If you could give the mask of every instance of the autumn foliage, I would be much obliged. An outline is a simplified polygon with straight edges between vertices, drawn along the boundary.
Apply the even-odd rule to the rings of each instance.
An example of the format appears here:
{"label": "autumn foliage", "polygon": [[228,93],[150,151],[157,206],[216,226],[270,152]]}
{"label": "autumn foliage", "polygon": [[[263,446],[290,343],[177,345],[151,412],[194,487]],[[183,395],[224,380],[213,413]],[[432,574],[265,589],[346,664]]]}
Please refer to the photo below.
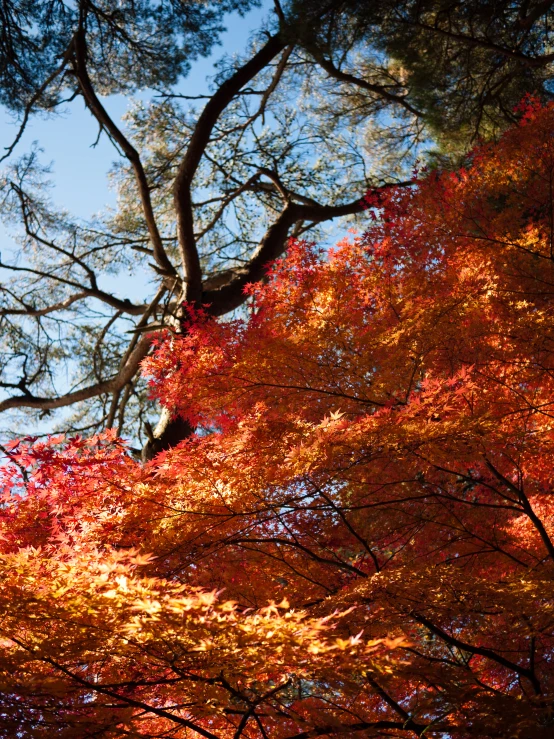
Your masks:
{"label": "autumn foliage", "polygon": [[4,468],[0,534],[1,735],[39,737],[205,737],[209,739],[310,739],[321,736],[470,737],[549,738],[554,731],[554,505],[552,497],[554,442],[554,109],[527,102],[521,122],[497,143],[476,149],[466,170],[420,178],[415,187],[368,198],[368,231],[362,236],[351,236],[326,255],[304,241],[291,244],[286,258],[271,267],[267,284],[252,286],[250,318],[217,322],[194,310],[183,335],[165,335],[145,364],[154,395],[196,425],[197,435],[141,467],[114,436],[13,444]]}

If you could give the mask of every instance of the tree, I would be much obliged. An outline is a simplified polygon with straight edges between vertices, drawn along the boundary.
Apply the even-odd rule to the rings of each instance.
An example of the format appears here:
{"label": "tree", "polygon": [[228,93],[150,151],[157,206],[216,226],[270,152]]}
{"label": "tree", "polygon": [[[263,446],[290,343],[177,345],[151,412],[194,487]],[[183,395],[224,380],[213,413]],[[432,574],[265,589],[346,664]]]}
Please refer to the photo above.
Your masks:
{"label": "tree", "polygon": [[[302,35],[305,44],[329,76],[344,83],[344,110],[363,110],[370,100],[368,93],[390,94],[397,104],[404,105],[406,111],[423,119],[428,130],[444,151],[465,155],[468,145],[482,137],[490,138],[515,120],[514,109],[525,93],[551,97],[551,65],[554,59],[551,52],[552,2],[513,3],[502,0],[481,0],[459,3],[437,0],[368,3],[361,0],[340,0],[330,3],[328,12],[321,15],[318,2],[300,0],[292,5],[304,19]],[[374,50],[372,54],[360,52],[365,44]],[[352,98],[357,88],[359,93],[355,103]]]}
{"label": "tree", "polygon": [[[74,432],[91,432],[114,427],[137,443],[147,441],[146,457],[192,431],[166,414],[157,432],[151,429],[158,414],[138,369],[157,332],[167,326],[180,332],[184,301],[220,317],[245,303],[244,285],[263,279],[265,264],[284,253],[289,236],[325,239],[323,225],[339,218],[360,216],[364,192],[410,182],[413,163],[434,140],[439,149],[434,158],[465,154],[468,141],[479,135],[494,136],[514,119],[513,106],[528,91],[549,99],[551,3],[363,3],[348,1],[278,3],[244,57],[224,60],[209,96],[195,101],[171,86],[184,75],[191,59],[210,50],[226,11],[245,11],[252,3],[235,1],[209,3],[180,0],[111,3],[8,0],[4,4],[0,56],[3,102],[20,114],[22,130],[33,114],[54,115],[68,98],[79,96],[119,154],[119,211],[84,224],[50,203],[38,151],[12,163],[3,181],[2,211],[18,242],[17,255],[3,257],[4,280],[1,290],[2,363],[0,411],[10,411],[8,431],[15,436],[32,421],[53,414],[52,425]],[[148,85],[162,96],[130,113],[126,130],[110,117],[100,95],[111,92],[130,93]],[[118,295],[106,288],[104,277],[129,271],[147,276],[151,287],[142,295]]]}
{"label": "tree", "polygon": [[155,396],[201,431],[144,465],[134,462],[112,432],[90,439],[12,442],[3,478],[0,620],[3,643],[1,716],[8,736],[16,729],[25,736],[183,736],[306,739],[319,736],[548,737],[552,733],[554,541],[551,478],[554,443],[552,424],[554,108],[530,100],[521,108],[522,120],[495,144],[476,148],[466,169],[421,177],[415,186],[367,196],[369,227],[364,236],[351,236],[326,254],[301,239],[290,244],[287,257],[274,263],[265,283],[250,284],[251,315],[221,322],[201,308],[189,308],[185,333],[162,333],[145,365]]}

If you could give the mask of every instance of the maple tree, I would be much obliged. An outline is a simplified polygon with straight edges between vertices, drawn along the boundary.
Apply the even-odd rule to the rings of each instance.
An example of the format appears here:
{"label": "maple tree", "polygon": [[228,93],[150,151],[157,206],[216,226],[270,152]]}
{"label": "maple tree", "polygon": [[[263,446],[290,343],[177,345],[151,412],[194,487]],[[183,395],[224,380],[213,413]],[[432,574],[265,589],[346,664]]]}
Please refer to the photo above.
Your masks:
{"label": "maple tree", "polygon": [[[529,92],[552,101],[554,1],[542,0],[379,0],[117,0],[3,0],[0,9],[0,102],[16,124],[0,156],[7,166],[0,176],[1,216],[8,235],[0,257],[0,437],[17,439],[30,427],[38,433],[92,433],[116,426],[146,460],[192,431],[151,402],[139,365],[150,349],[150,339],[161,329],[180,322],[182,301],[209,304],[212,315],[228,314],[244,303],[243,284],[263,279],[265,264],[283,254],[290,236],[328,240],[332,222],[362,223],[361,199],[367,190],[407,181],[415,159],[424,157],[451,168],[479,138],[494,139],[518,118],[512,108]],[[104,199],[93,177],[110,149],[115,159],[110,179],[118,191],[115,208],[92,214]],[[87,112],[73,123],[85,138],[70,156],[61,117],[84,107]],[[194,62],[215,51],[219,38],[231,52],[216,63],[212,80]],[[255,21],[257,29],[246,45],[234,31]],[[32,132],[49,153],[31,145],[29,134],[39,120],[49,121]],[[97,156],[86,159],[87,144],[98,144]],[[52,152],[49,130],[61,148]],[[121,103],[129,112],[120,119]]]}
{"label": "maple tree", "polygon": [[201,309],[190,308],[185,333],[165,333],[144,365],[154,397],[180,412],[199,432],[141,467],[112,432],[86,439],[11,442],[2,473],[0,631],[0,721],[5,736],[98,736],[310,739],[319,736],[549,737],[553,728],[554,514],[550,487],[553,451],[554,109],[529,99],[520,107],[521,121],[498,141],[475,149],[465,170],[417,177],[412,189],[389,189],[366,197],[370,228],[362,235],[352,235],[326,254],[304,241],[291,242],[286,258],[272,264],[266,282],[248,286],[251,313],[244,319],[217,320]]}

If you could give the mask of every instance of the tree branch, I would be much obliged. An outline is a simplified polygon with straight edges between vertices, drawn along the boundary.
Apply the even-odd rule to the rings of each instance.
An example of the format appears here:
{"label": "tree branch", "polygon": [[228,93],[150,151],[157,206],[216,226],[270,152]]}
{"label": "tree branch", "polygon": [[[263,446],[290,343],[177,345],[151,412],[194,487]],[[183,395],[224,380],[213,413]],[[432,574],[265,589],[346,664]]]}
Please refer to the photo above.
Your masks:
{"label": "tree branch", "polygon": [[[322,222],[343,216],[362,212],[365,208],[364,200],[359,199],[342,205],[331,205],[288,203],[275,221],[268,229],[247,265],[241,270],[237,269],[233,272],[238,275],[227,284],[216,289],[204,291],[202,302],[208,305],[207,311],[214,316],[220,316],[240,306],[246,299],[244,292],[245,284],[259,282],[265,275],[267,265],[279,257],[284,252],[290,228],[298,221]],[[387,184],[374,189],[375,191],[414,185],[412,181]]]}
{"label": "tree branch", "polygon": [[554,4],[551,0],[543,0],[543,2],[539,2],[536,6],[525,15],[521,15],[518,22],[518,25],[525,30],[529,30],[532,26],[540,17],[548,12]]}
{"label": "tree branch", "polygon": [[72,304],[89,296],[87,292],[80,292],[64,300],[41,309],[38,309],[31,306],[27,306],[23,308],[4,308],[0,309],[0,316],[17,315],[21,315],[31,317],[41,317],[57,311],[64,310],[70,307]]}
{"label": "tree branch", "polygon": [[[120,299],[98,288],[86,288],[81,290],[80,294],[76,299],[83,297],[92,297],[97,299],[124,313],[132,315],[140,315],[145,309],[146,305],[136,305],[132,303],[127,299]],[[0,268],[32,274],[54,280],[60,283],[76,288],[82,288],[82,286],[78,283],[50,273],[28,267],[21,267],[14,265],[8,265],[0,261]],[[10,314],[17,314],[32,315],[25,311],[10,311]],[[6,315],[1,310],[0,315]]]}
{"label": "tree branch", "polygon": [[35,104],[53,81],[63,72],[70,57],[72,50],[71,44],[63,55],[61,64],[55,69],[37,89],[25,107],[22,120],[17,133],[14,139],[10,145],[4,148],[6,152],[0,159],[1,163],[11,155],[24,134],[30,115]]}
{"label": "tree branch", "polygon": [[315,55],[315,60],[328,75],[339,81],[351,84],[376,94],[389,102],[402,106],[411,113],[418,117],[423,117],[423,113],[415,108],[406,100],[406,96],[398,96],[388,91],[385,86],[374,84],[353,75],[345,72],[336,67],[330,59],[326,59],[323,55]]}
{"label": "tree branch", "polygon": [[533,68],[543,67],[554,61],[554,53],[545,54],[541,56],[534,57],[530,57],[516,50],[506,48],[486,39],[474,37],[441,28],[437,25],[431,25],[418,21],[407,21],[403,18],[400,18],[401,21],[419,29],[444,36],[467,46],[481,48],[495,52],[507,58],[513,59],[520,62],[526,66]]}
{"label": "tree branch", "polygon": [[[371,729],[376,730],[382,729],[384,730],[409,731],[419,736],[425,731],[426,726],[417,724],[413,722],[409,725],[402,721],[379,720],[374,722],[359,722],[351,724],[334,724],[316,728],[287,737],[286,739],[314,739],[319,736],[326,735],[348,734],[352,732],[366,731]],[[433,731],[439,731],[435,727]],[[446,730],[442,733],[448,733]]]}
{"label": "tree branch", "polygon": [[112,140],[117,143],[132,166],[134,171],[148,232],[154,249],[154,258],[161,274],[174,279],[177,275],[177,271],[166,254],[156,221],[151,201],[150,190],[145,172],[138,153],[110,117],[98,98],[95,92],[87,72],[86,62],[87,50],[85,34],[83,30],[79,28],[74,37],[74,64],[75,74],[87,106],[103,128],[107,131]]}
{"label": "tree branch", "polygon": [[479,655],[491,660],[513,672],[528,679],[531,683],[536,694],[538,695],[542,693],[540,684],[532,671],[515,663],[499,654],[493,650],[485,647],[481,647],[470,644],[450,635],[442,629],[434,624],[427,618],[417,613],[411,613],[415,620],[427,627],[433,633],[448,644],[471,654]]}
{"label": "tree branch", "polygon": [[197,122],[176,176],[174,184],[174,200],[177,219],[178,240],[185,277],[185,299],[190,302],[200,302],[202,298],[202,275],[199,256],[194,235],[194,223],[191,186],[202,156],[210,141],[210,137],[220,115],[244,85],[255,77],[279,53],[288,45],[276,35],[270,37],[266,43],[253,57],[222,83],[206,105]]}
{"label": "tree branch", "polygon": [[140,363],[149,350],[153,334],[147,334],[142,336],[128,358],[125,364],[114,377],[66,394],[52,398],[27,395],[11,397],[0,402],[0,412],[14,408],[25,407],[46,410],[61,408],[102,394],[116,392],[125,386],[135,375],[139,368]]}
{"label": "tree branch", "polygon": [[507,478],[487,459],[485,459],[486,465],[493,475],[511,491],[517,495],[522,508],[525,513],[531,521],[538,532],[550,557],[554,560],[554,545],[544,525],[533,509],[529,500],[522,489],[518,487]]}

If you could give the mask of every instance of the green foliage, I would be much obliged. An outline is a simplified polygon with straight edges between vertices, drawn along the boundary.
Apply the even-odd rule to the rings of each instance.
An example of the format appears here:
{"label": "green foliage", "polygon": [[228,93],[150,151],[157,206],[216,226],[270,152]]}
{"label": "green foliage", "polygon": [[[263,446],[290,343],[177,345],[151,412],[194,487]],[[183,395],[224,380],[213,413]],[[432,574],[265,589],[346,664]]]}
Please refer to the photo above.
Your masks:
{"label": "green foliage", "polygon": [[76,3],[57,0],[6,0],[0,8],[0,102],[18,112],[28,106],[50,109],[57,101],[68,80],[60,75],[54,88],[44,84],[59,70],[61,58],[65,55],[78,28],[85,28],[88,34],[90,74],[104,94],[163,84],[172,84],[189,69],[191,60],[210,52],[222,29],[222,16],[229,11],[243,11],[256,4],[257,0],[124,0],[116,4],[110,0],[88,1]]}
{"label": "green foliage", "polygon": [[[511,2],[507,0],[473,0],[452,3],[447,0],[385,0],[376,4],[359,0],[337,0],[329,4],[325,13],[321,14],[321,4],[312,0],[293,0],[289,5],[291,18],[303,18],[302,31],[305,43],[314,55],[336,59],[339,67],[354,50],[361,47],[372,50],[376,59],[373,71],[376,80],[401,96],[420,112],[430,133],[446,151],[462,152],[479,137],[492,138],[516,119],[514,108],[527,93],[550,99],[552,95],[551,75],[553,10],[550,2]],[[359,77],[364,77],[357,66],[350,69]]]}

